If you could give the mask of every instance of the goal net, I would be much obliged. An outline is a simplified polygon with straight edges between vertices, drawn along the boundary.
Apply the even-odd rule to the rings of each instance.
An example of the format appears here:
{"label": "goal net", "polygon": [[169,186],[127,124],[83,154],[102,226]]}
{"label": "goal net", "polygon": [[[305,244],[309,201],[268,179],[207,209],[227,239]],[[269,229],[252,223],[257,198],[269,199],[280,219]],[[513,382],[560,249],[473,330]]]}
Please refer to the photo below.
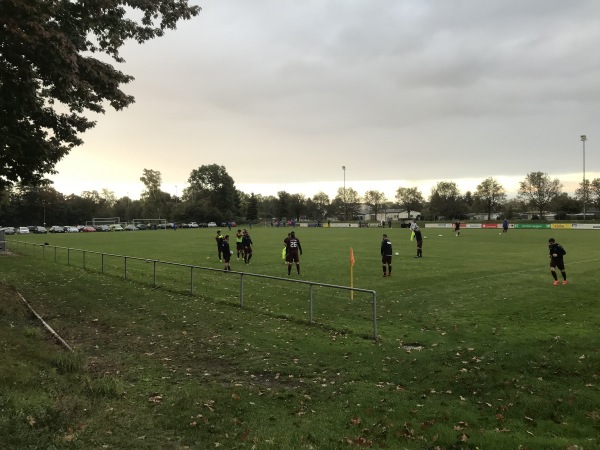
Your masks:
{"label": "goal net", "polygon": [[155,229],[167,229],[166,223],[167,225],[166,219],[133,219],[132,224],[138,228]]}

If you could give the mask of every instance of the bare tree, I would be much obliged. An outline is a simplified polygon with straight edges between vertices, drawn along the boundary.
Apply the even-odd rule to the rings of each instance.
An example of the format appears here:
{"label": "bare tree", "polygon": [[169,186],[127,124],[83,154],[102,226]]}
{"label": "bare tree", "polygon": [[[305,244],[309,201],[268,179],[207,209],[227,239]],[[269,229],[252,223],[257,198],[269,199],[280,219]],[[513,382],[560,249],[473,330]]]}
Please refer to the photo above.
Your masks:
{"label": "bare tree", "polygon": [[551,180],[548,174],[541,172],[532,172],[526,175],[526,179],[520,182],[520,187],[518,191],[518,196],[539,212],[539,217],[542,218],[544,212],[551,202],[561,191],[562,185],[558,179]]}
{"label": "bare tree", "polygon": [[411,212],[414,211],[421,210],[425,202],[423,197],[420,191],[416,187],[410,188],[398,187],[395,198],[398,203],[402,207],[407,211],[409,220],[411,217]]}
{"label": "bare tree", "polygon": [[387,200],[384,193],[374,190],[370,190],[365,193],[363,198],[365,205],[369,206],[370,212],[376,216],[383,208]]}
{"label": "bare tree", "polygon": [[325,193],[321,191],[313,196],[312,200],[315,204],[319,215],[319,218],[323,218],[326,214],[327,208],[329,206],[330,202],[329,196]]}
{"label": "bare tree", "polygon": [[487,214],[487,220],[491,220],[491,215],[498,210],[506,198],[506,194],[502,185],[492,177],[489,177],[477,186],[477,189],[473,196],[478,204],[482,206]]}
{"label": "bare tree", "polygon": [[354,189],[350,188],[344,188],[342,187],[338,189],[336,198],[334,200],[335,203],[340,205],[343,213],[344,220],[347,220],[348,216],[353,217],[358,214],[358,209],[360,201],[360,197]]}

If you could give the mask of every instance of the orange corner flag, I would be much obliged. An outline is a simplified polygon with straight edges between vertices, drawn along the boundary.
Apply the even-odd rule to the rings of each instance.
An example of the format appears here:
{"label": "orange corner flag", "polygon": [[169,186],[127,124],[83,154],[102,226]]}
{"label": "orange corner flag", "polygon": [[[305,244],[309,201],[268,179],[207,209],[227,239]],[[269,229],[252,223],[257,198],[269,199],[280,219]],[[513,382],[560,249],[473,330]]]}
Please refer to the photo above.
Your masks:
{"label": "orange corner flag", "polygon": [[350,262],[351,266],[354,266],[355,262],[354,253],[353,254],[353,249],[351,246],[350,251]]}

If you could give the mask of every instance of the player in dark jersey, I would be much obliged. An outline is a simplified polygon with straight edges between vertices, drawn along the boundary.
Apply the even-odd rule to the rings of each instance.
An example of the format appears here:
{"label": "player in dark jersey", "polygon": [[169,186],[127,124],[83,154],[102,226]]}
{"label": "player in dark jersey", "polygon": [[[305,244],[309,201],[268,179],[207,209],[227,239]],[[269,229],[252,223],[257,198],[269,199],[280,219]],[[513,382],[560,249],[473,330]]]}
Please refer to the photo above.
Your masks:
{"label": "player in dark jersey", "polygon": [[566,285],[567,283],[567,277],[563,258],[566,253],[564,249],[560,244],[556,242],[554,238],[550,238],[548,242],[549,249],[550,265],[550,270],[552,275],[554,279],[553,285],[555,286],[559,284],[558,278],[556,272],[556,268],[560,269],[563,280],[561,284]]}
{"label": "player in dark jersey", "polygon": [[460,220],[457,220],[454,224],[455,237],[456,236],[460,236]]}
{"label": "player in dark jersey", "polygon": [[[392,268],[392,253],[393,255],[392,245],[391,241],[388,239],[387,234],[383,234],[383,237],[381,245],[381,253],[382,261],[383,277],[391,276]],[[385,272],[387,268],[387,273]]]}
{"label": "player in dark jersey", "polygon": [[242,241],[244,257],[244,260],[245,264],[250,264],[250,259],[251,261],[253,251],[252,248],[253,242],[248,232],[245,230],[243,234]]}
{"label": "player in dark jersey", "polygon": [[229,235],[225,235],[222,242],[222,254],[223,260],[225,264],[225,270],[231,271],[230,262],[231,256],[233,252],[230,250],[229,239]]}
{"label": "player in dark jersey", "polygon": [[295,235],[294,231],[290,232],[288,237],[283,240],[286,246],[286,260],[288,275],[290,275],[292,266],[295,263],[298,275],[300,274],[300,268],[299,255],[302,255],[302,250],[301,246],[300,241]]}
{"label": "player in dark jersey", "polygon": [[418,226],[414,229],[414,236],[417,243],[417,254],[414,258],[421,258],[422,256],[422,251],[423,239],[422,234]]}

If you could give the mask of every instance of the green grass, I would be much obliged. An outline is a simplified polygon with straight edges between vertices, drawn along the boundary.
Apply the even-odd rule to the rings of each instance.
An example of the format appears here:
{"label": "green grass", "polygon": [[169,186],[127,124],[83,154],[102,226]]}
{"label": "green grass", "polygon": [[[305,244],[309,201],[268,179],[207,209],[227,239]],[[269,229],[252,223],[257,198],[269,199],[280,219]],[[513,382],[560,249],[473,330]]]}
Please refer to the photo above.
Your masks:
{"label": "green grass", "polygon": [[[414,260],[415,246],[405,229],[386,230],[400,256],[395,257],[392,278],[382,278],[379,250],[382,229],[297,229],[303,248],[302,275],[289,278],[349,286],[349,247],[355,252],[354,287],[377,291],[378,342],[372,340],[372,311],[370,295],[326,288],[313,287],[314,323],[308,324],[308,286],[244,276],[244,308],[239,308],[239,274],[195,270],[193,295],[189,295],[190,269],[158,267],[158,289],[153,289],[153,263],[128,261],[128,281],[123,279],[123,261],[109,256],[102,275],[99,256],[86,253],[84,271],[82,252],[64,252],[41,246],[18,246],[23,256],[0,256],[2,311],[0,318],[4,363],[0,373],[0,434],[5,448],[215,448],[492,448],[595,448],[600,427],[600,394],[598,387],[600,308],[597,303],[600,232],[578,230],[512,230],[505,236],[491,230],[464,230],[458,239],[448,230],[425,229],[424,258]],[[218,268],[213,230],[191,230],[27,236],[30,242]],[[255,251],[250,267],[232,260],[233,270],[287,277],[280,255],[287,229],[254,228]],[[77,352],[68,356],[43,333],[32,332],[36,326],[12,295],[16,288]],[[548,268],[547,239],[553,235],[565,248],[569,285],[553,287]]]}

